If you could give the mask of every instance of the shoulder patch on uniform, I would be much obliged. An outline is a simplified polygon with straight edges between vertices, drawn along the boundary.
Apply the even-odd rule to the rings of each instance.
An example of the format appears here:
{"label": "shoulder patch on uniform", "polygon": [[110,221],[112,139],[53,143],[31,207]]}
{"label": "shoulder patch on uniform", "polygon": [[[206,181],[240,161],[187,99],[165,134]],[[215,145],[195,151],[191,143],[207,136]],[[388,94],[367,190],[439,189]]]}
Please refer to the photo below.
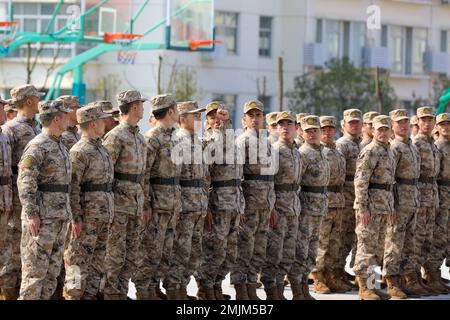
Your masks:
{"label": "shoulder patch on uniform", "polygon": [[369,165],[368,161],[364,161],[361,165],[360,167],[364,170],[368,170],[370,166]]}
{"label": "shoulder patch on uniform", "polygon": [[34,160],[34,158],[30,155],[26,156],[22,161],[22,167],[27,169],[33,166]]}

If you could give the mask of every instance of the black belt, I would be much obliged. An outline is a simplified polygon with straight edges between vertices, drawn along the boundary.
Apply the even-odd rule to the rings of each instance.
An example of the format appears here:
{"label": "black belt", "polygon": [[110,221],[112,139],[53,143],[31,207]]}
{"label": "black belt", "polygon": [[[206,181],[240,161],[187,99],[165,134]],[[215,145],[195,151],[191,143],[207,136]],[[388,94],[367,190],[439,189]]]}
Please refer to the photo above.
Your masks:
{"label": "black belt", "polygon": [[297,184],[275,184],[274,189],[275,187],[275,191],[282,192],[298,191],[299,185]]}
{"label": "black belt", "polygon": [[427,184],[432,184],[436,183],[436,177],[420,177],[419,180],[419,182]]}
{"label": "black belt", "polygon": [[266,181],[270,182],[274,180],[274,176],[272,175],[265,175],[249,174],[245,174],[244,177],[245,180],[265,181]]}
{"label": "black belt", "polygon": [[370,183],[369,185],[369,189],[376,189],[388,191],[393,191],[393,185],[391,184],[386,184]]}
{"label": "black belt", "polygon": [[122,180],[127,181],[138,183],[142,180],[143,176],[142,174],[127,174],[115,172],[114,175],[114,179],[118,180]]}
{"label": "black belt", "polygon": [[342,193],[343,191],[343,186],[328,186],[327,188],[327,192]]}
{"label": "black belt", "polygon": [[150,181],[151,184],[162,185],[179,185],[180,183],[180,178],[178,177],[167,178],[163,178],[155,177],[156,178],[151,178]]}
{"label": "black belt", "polygon": [[439,186],[450,186],[450,180],[448,179],[444,180],[438,180],[437,182]]}
{"label": "black belt", "polygon": [[239,179],[231,179],[233,180],[216,181],[212,182],[212,184],[213,188],[228,187],[236,187],[241,185],[241,180]]}
{"label": "black belt", "polygon": [[12,180],[13,179],[9,176],[0,176],[0,185],[7,185],[11,184]]}
{"label": "black belt", "polygon": [[183,187],[187,187],[202,188],[205,186],[204,181],[199,179],[195,179],[193,180],[180,180],[180,186]]}
{"label": "black belt", "polygon": [[11,169],[12,167],[12,172],[14,175],[18,175],[18,166],[12,166]]}
{"label": "black belt", "polygon": [[396,178],[396,182],[397,184],[410,185],[416,186],[418,183],[418,179],[410,179]]}
{"label": "black belt", "polygon": [[38,187],[38,191],[45,192],[58,192],[69,193],[70,191],[70,186],[67,184],[39,184]]}
{"label": "black belt", "polygon": [[346,175],[345,177],[345,181],[354,181],[355,177],[354,175]]}
{"label": "black belt", "polygon": [[112,183],[98,184],[94,184],[86,183],[81,185],[81,192],[112,192],[113,188],[113,184]]}
{"label": "black belt", "polygon": [[315,186],[301,186],[301,191],[303,192],[310,193],[314,193],[325,194],[327,191],[327,187]]}

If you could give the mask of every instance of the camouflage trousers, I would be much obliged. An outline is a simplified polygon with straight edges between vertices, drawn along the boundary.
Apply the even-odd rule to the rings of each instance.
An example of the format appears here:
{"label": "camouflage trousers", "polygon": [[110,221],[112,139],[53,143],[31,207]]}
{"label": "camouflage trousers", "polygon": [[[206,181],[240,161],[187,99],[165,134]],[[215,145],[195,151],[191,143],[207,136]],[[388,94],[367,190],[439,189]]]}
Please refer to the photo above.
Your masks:
{"label": "camouflage trousers", "polygon": [[48,300],[52,297],[57,285],[57,276],[59,275],[63,259],[63,255],[67,230],[68,221],[55,219],[40,220],[40,229],[37,237],[32,237],[27,220],[22,221],[22,234],[20,246],[22,266],[22,276],[19,300]]}
{"label": "camouflage trousers", "polygon": [[106,249],[105,264],[106,280],[104,294],[111,296],[126,296],[128,292],[129,279],[135,274],[139,261],[139,250],[142,239],[143,221],[141,215],[131,215],[124,211],[118,210],[116,205],[111,225],[109,227]]}
{"label": "camouflage trousers", "polygon": [[385,242],[383,268],[382,272],[383,276],[393,276],[406,274],[415,271],[415,241],[414,237],[416,230],[416,226],[417,210],[413,209],[407,209],[397,208],[396,213],[396,221],[394,225],[387,224],[387,228]]}
{"label": "camouflage trousers", "polygon": [[314,272],[333,271],[340,260],[340,252],[342,244],[342,220],[343,208],[328,208],[328,213],[323,219],[319,237],[319,243],[317,251],[317,256],[315,264]]}
{"label": "camouflage trousers", "polygon": [[420,267],[425,265],[425,262],[429,259],[430,255],[431,246],[433,242],[433,234],[435,223],[436,211],[434,207],[425,207],[421,206],[417,214],[415,239],[416,243],[416,251],[415,255],[416,263],[416,270],[420,269]]}
{"label": "camouflage trousers", "polygon": [[436,213],[433,234],[433,238],[428,256],[426,261],[424,265],[425,270],[430,271],[435,271],[439,270],[447,254],[448,242],[448,232],[449,210],[445,208],[440,208]]}
{"label": "camouflage trousers", "polygon": [[260,273],[265,261],[266,255],[267,239],[267,235],[269,227],[269,221],[271,213],[269,210],[252,210],[248,208],[245,213],[245,222],[239,233],[237,262],[231,274],[231,283],[235,284],[256,283],[257,281],[257,274]]}
{"label": "camouflage trousers", "polygon": [[163,280],[167,274],[171,258],[177,220],[178,214],[169,211],[153,210],[151,220],[145,232],[140,251],[142,258],[137,271],[132,280],[136,284],[136,289],[145,292],[151,287],[159,287],[160,280]]}
{"label": "camouflage trousers", "polygon": [[212,213],[213,219],[213,224],[210,231],[205,227],[203,235],[203,254],[201,264],[197,274],[197,281],[200,287],[207,288],[211,288],[216,284],[221,284],[227,273],[229,273],[236,262],[237,254],[237,247],[238,231],[240,220],[240,214],[236,211],[216,211]]}
{"label": "camouflage trousers", "polygon": [[71,300],[80,299],[83,297],[96,297],[104,272],[104,265],[108,232],[109,221],[89,216],[84,216],[82,225],[82,229],[80,237],[76,239],[71,233],[67,248],[64,253],[65,270],[64,297]]}
{"label": "camouflage trousers", "polygon": [[304,213],[301,213],[299,221],[299,227],[296,244],[295,260],[288,274],[288,280],[292,283],[306,283],[309,274],[314,268],[316,261],[319,243],[320,231],[323,219],[323,216],[316,216]]}
{"label": "camouflage trousers", "polygon": [[284,282],[284,278],[290,271],[295,259],[297,238],[299,226],[299,217],[295,215],[289,215],[280,214],[277,224],[274,228],[269,228],[267,239],[266,260],[262,269],[261,280],[266,288],[269,288],[275,286]]}
{"label": "camouflage trousers", "polygon": [[354,266],[357,243],[356,245],[355,222],[355,211],[352,206],[346,205],[343,211],[342,226],[342,233],[341,237],[342,241],[342,244],[339,255],[339,260],[336,265],[336,269],[344,269],[346,264],[346,259],[351,250],[351,256],[350,267]]}
{"label": "camouflage trousers", "polygon": [[163,262],[169,265],[165,267],[169,270],[164,279],[164,288],[179,288],[180,285],[186,287],[190,280],[191,274],[192,276],[199,266],[202,253],[202,236],[204,224],[204,220],[202,212],[189,212],[181,214],[176,226],[176,231],[173,244],[171,259]]}
{"label": "camouflage trousers", "polygon": [[388,214],[372,214],[367,227],[363,226],[359,212],[356,212],[356,225],[357,247],[355,261],[353,268],[355,274],[364,278],[367,278],[374,269],[370,268],[380,264],[379,252],[384,250],[384,238],[381,242],[379,238],[386,234],[387,222]]}
{"label": "camouflage trousers", "polygon": [[0,288],[19,288],[21,281],[21,260],[20,245],[22,233],[20,216],[21,214],[21,207],[15,206],[13,212],[4,228],[4,240],[1,249],[3,257],[3,262],[0,266]]}
{"label": "camouflage trousers", "polygon": [[447,245],[446,262],[446,266],[450,268],[450,209],[446,208],[448,209],[446,209],[449,215],[449,218],[447,226]]}

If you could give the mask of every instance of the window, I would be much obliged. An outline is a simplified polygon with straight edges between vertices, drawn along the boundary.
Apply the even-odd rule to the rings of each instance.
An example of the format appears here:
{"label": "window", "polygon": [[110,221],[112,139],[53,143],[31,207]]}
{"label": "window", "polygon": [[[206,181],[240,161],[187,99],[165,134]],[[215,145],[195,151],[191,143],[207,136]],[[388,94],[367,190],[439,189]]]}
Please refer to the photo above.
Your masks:
{"label": "window", "polygon": [[390,47],[392,67],[392,71],[396,73],[404,73],[404,64],[405,60],[404,56],[405,36],[405,32],[404,28],[397,26],[389,26],[389,40],[388,47]]}
{"label": "window", "polygon": [[412,73],[417,74],[422,74],[424,71],[424,61],[423,57],[425,53],[427,46],[427,29],[423,28],[413,28],[412,57]]}
{"label": "window", "polygon": [[325,40],[330,58],[340,58],[341,37],[342,39],[341,26],[339,21],[326,20],[325,27],[324,29],[325,35],[323,38]]}
{"label": "window", "polygon": [[222,12],[218,11],[215,16],[216,34],[219,38],[220,37],[224,38],[227,46],[227,52],[231,54],[237,54],[238,50],[237,46],[238,30],[238,14],[229,12]]}
{"label": "window", "polygon": [[263,102],[265,112],[266,114],[271,112],[272,108],[272,97],[270,96],[259,96],[258,99],[262,104]]}
{"label": "window", "polygon": [[444,30],[442,30],[441,33],[441,40],[440,51],[443,52],[450,53],[450,31]]}
{"label": "window", "polygon": [[350,34],[351,32],[350,41],[350,58],[356,66],[361,66],[363,62],[362,57],[363,49],[366,45],[366,27],[365,23],[357,22],[352,22],[350,26]]}
{"label": "window", "polygon": [[212,101],[218,101],[224,103],[229,113],[229,117],[232,121],[233,126],[235,127],[236,125],[236,119],[235,119],[237,104],[237,97],[236,95],[222,94],[213,94],[212,97]]}
{"label": "window", "polygon": [[259,56],[264,57],[271,57],[272,37],[272,21],[273,21],[272,17],[260,17],[259,41]]}

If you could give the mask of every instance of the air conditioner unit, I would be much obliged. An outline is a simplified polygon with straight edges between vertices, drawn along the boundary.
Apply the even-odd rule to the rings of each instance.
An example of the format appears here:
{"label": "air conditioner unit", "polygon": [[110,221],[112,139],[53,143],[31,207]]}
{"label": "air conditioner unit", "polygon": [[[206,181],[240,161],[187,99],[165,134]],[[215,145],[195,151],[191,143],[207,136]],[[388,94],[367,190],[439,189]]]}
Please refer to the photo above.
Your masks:
{"label": "air conditioner unit", "polygon": [[389,49],[386,47],[365,47],[363,50],[363,58],[364,62],[363,65],[368,68],[377,68],[390,69],[391,65]]}
{"label": "air conditioner unit", "polygon": [[324,44],[320,43],[307,43],[304,45],[303,56],[303,64],[307,66],[324,67],[326,62],[327,62],[328,58],[327,50]]}
{"label": "air conditioner unit", "polygon": [[447,74],[449,70],[449,54],[444,52],[433,52],[429,51],[424,54],[425,70],[430,73],[432,73]]}

